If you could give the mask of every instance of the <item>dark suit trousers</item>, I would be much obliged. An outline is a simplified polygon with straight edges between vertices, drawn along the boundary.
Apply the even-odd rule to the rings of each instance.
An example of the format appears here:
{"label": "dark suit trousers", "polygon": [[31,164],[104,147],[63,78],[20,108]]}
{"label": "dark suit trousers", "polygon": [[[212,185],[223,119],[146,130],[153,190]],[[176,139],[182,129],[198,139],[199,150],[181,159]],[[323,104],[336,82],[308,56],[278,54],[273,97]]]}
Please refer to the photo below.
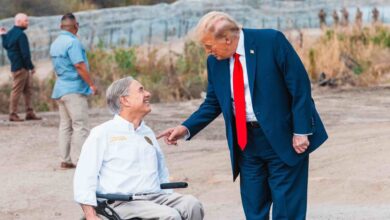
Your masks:
{"label": "dark suit trousers", "polygon": [[305,220],[307,200],[308,166],[308,157],[304,158],[297,165],[292,167],[285,164],[274,151],[265,136],[261,128],[248,127],[248,142],[244,151],[238,150],[239,154],[240,180],[241,196],[244,210],[247,220],[262,220],[269,219],[270,206],[272,205],[272,219],[277,220]]}

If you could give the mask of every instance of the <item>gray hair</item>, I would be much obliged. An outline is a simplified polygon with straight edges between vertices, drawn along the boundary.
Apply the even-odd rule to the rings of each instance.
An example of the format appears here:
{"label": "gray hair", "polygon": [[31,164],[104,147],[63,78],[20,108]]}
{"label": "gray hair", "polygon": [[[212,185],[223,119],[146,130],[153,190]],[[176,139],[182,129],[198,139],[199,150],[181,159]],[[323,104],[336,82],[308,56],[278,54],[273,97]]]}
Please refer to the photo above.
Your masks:
{"label": "gray hair", "polygon": [[129,95],[129,89],[128,89],[134,78],[129,76],[115,81],[109,86],[106,92],[106,99],[108,107],[111,112],[115,114],[119,114],[121,109],[120,98],[120,97]]}
{"label": "gray hair", "polygon": [[216,39],[219,39],[230,35],[238,37],[239,35],[239,31],[241,30],[242,26],[229,15],[226,13],[219,11],[211,11],[202,17],[195,28],[195,40],[202,41],[203,37],[208,34],[212,34]]}

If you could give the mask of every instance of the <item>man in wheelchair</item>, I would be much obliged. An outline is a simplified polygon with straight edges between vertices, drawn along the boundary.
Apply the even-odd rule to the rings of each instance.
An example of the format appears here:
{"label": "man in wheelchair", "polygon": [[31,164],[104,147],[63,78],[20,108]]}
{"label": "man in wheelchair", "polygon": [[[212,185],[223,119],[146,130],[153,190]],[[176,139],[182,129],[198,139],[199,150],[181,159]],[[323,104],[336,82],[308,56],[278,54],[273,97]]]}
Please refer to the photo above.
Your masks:
{"label": "man in wheelchair", "polygon": [[83,146],[74,177],[74,198],[81,206],[87,220],[107,219],[96,213],[97,199],[96,194],[111,194],[128,195],[132,194],[143,195],[139,198],[129,201],[114,201],[107,203],[122,219],[138,218],[143,219],[178,220],[186,219],[191,220],[203,220],[204,213],[202,205],[195,197],[172,192],[172,190],[161,190],[160,184],[169,182],[169,176],[163,154],[153,132],[142,119],[152,110],[149,102],[151,94],[144,89],[142,85],[131,77],[126,77],[112,83],[106,93],[107,104],[110,110],[115,114],[114,118],[92,129]]}

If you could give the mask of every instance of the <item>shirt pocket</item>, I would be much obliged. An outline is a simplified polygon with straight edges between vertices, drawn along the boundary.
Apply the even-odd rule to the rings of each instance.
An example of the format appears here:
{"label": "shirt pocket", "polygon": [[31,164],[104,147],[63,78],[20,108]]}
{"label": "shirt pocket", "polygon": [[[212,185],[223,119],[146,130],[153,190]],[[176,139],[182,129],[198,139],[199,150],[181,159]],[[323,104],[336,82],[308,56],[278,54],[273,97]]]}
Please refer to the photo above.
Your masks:
{"label": "shirt pocket", "polygon": [[142,145],[142,154],[143,166],[145,170],[146,171],[153,172],[157,172],[158,170],[158,164],[157,151],[155,147],[147,143],[146,143]]}
{"label": "shirt pocket", "polygon": [[106,160],[108,162],[114,167],[129,169],[130,168],[134,169],[134,168],[138,167],[139,163],[139,150],[131,141],[127,140],[118,140],[112,141],[109,144]]}

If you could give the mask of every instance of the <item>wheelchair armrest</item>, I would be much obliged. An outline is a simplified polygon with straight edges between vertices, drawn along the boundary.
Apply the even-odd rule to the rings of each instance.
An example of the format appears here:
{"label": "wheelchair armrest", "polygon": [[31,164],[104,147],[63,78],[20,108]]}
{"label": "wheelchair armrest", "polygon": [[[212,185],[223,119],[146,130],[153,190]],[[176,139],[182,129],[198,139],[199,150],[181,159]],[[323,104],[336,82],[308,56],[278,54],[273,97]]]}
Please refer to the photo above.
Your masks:
{"label": "wheelchair armrest", "polygon": [[[113,201],[132,201],[134,196],[136,195],[132,194],[128,195],[112,194],[101,194],[98,193],[97,192],[96,197]],[[160,188],[163,189],[171,189],[182,188],[186,188],[188,187],[188,183],[184,182],[172,182],[170,183],[164,183],[160,185]]]}
{"label": "wheelchair armrest", "polygon": [[133,195],[128,195],[112,194],[101,194],[97,193],[96,196],[98,198],[110,200],[117,201],[132,201],[133,199]]}
{"label": "wheelchair armrest", "polygon": [[[107,205],[107,202],[120,201],[132,201],[134,196],[137,196],[137,194],[124,195],[116,194],[101,194],[97,193],[96,196],[97,198],[106,199],[108,199],[104,201],[98,202],[98,206],[95,209],[97,213],[104,216],[110,220],[120,220],[120,218],[117,214],[112,208]],[[188,187],[188,183],[184,182],[172,182],[170,183],[164,183],[160,185],[161,190],[162,189],[171,189],[182,188],[186,188]]]}
{"label": "wheelchair armrest", "polygon": [[170,183],[164,183],[160,185],[160,188],[163,189],[169,189],[182,188],[186,188],[188,187],[188,183],[184,182],[172,182]]}

